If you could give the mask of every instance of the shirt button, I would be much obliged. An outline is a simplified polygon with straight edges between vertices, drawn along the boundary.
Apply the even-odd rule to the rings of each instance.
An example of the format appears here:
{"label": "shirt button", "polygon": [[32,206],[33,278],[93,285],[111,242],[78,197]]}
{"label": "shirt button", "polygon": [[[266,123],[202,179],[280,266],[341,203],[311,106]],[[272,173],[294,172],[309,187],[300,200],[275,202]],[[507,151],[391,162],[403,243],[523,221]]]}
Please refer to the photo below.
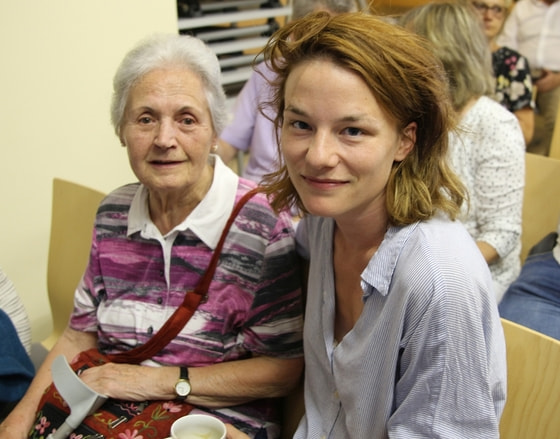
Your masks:
{"label": "shirt button", "polygon": [[162,269],[159,273],[160,277],[164,277],[164,272]]}
{"label": "shirt button", "polygon": [[161,297],[160,297],[157,299],[157,303],[160,304],[164,303],[163,302],[163,298]]}
{"label": "shirt button", "polygon": [[334,398],[338,400],[339,399],[339,395],[338,391],[334,391],[333,396]]}
{"label": "shirt button", "polygon": [[153,328],[151,325],[147,330],[148,335],[152,335],[153,333]]}

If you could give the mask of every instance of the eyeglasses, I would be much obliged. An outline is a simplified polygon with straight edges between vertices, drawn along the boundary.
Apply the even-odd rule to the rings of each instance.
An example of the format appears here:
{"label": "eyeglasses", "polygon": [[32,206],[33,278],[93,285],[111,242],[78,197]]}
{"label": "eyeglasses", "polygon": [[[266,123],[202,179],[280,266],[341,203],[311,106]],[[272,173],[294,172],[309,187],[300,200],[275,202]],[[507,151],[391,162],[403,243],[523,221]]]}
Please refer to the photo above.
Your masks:
{"label": "eyeglasses", "polygon": [[474,7],[478,12],[482,14],[486,14],[489,10],[494,16],[498,17],[502,16],[505,10],[505,8],[501,6],[496,5],[490,6],[486,4],[481,2],[473,1],[472,3]]}

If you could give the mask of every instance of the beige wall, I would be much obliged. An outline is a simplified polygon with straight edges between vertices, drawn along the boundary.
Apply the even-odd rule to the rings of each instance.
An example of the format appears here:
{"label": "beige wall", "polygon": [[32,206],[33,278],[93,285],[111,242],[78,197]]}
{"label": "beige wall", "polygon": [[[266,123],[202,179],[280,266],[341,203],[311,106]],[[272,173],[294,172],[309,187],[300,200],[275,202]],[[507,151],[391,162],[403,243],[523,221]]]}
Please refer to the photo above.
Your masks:
{"label": "beige wall", "polygon": [[114,135],[109,122],[109,106],[112,76],[122,56],[137,40],[153,32],[177,32],[176,0],[51,0],[47,1],[5,1],[0,3],[0,185],[2,197],[0,221],[0,265],[19,291],[32,322],[33,340],[38,341],[47,336],[51,328],[50,313],[46,290],[46,270],[50,221],[52,177],[69,179],[106,192],[134,179],[127,162],[126,153]]}

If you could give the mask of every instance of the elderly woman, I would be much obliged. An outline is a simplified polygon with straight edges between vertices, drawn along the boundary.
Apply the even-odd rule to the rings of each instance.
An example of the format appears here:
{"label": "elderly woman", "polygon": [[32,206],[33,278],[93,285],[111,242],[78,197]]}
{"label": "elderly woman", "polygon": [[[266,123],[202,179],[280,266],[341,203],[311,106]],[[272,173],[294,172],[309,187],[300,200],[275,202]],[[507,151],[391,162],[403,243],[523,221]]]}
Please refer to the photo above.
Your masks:
{"label": "elderly woman", "polygon": [[483,30],[492,53],[492,64],[494,75],[496,80],[495,97],[505,108],[514,113],[520,124],[527,145],[533,137],[534,125],[534,118],[533,87],[530,68],[527,58],[511,48],[498,45],[497,38],[503,27],[507,16],[512,6],[513,0],[473,0],[472,4],[483,26]]}
{"label": "elderly woman", "polygon": [[451,133],[449,154],[455,171],[461,177],[469,192],[469,206],[464,208],[461,218],[474,239],[490,268],[493,277],[497,302],[499,302],[508,286],[514,281],[520,272],[521,220],[525,171],[525,142],[518,121],[514,115],[492,99],[495,87],[488,44],[477,17],[471,6],[452,1],[425,4],[409,11],[401,17],[401,23],[429,40],[437,57],[442,61],[449,79],[453,106],[460,119],[459,129]]}
{"label": "elderly woman", "polygon": [[[188,36],[161,36],[144,41],[126,56],[115,74],[112,119],[115,131],[128,153],[130,164],[139,182],[116,189],[99,205],[89,263],[75,294],[75,306],[67,328],[47,358],[26,396],[2,425],[0,436],[15,439],[27,437],[40,396],[50,379],[49,367],[55,356],[62,354],[70,359],[83,350],[97,346],[102,352],[113,354],[146,343],[181,303],[185,294],[195,286],[206,269],[233,206],[255,184],[239,178],[212,153],[225,120],[225,96],[220,84],[220,68],[215,54],[199,40]],[[209,412],[239,427],[251,436],[275,438],[279,433],[274,398],[286,394],[299,379],[302,370],[300,278],[290,215],[274,213],[263,194],[256,194],[240,211],[228,233],[207,297],[175,339],[165,349],[141,365],[111,363],[86,370],[81,376],[87,385],[107,396],[132,401],[185,399],[199,410]],[[175,384],[188,378],[190,389]]]}
{"label": "elderly woman", "polygon": [[[505,399],[505,346],[488,267],[471,237],[457,218],[464,199],[464,187],[445,159],[449,141],[448,132],[454,125],[453,110],[449,102],[444,69],[421,38],[376,18],[361,14],[343,14],[332,17],[317,14],[289,24],[272,37],[264,55],[278,78],[273,88],[278,114],[276,125],[281,131],[281,150],[286,164],[266,181],[267,192],[274,195],[274,206],[280,210],[295,202],[305,213],[297,227],[297,241],[309,264],[304,341],[305,363],[305,413],[294,438],[366,439],[408,438],[497,438],[499,422]],[[229,438],[245,437],[230,427]]]}

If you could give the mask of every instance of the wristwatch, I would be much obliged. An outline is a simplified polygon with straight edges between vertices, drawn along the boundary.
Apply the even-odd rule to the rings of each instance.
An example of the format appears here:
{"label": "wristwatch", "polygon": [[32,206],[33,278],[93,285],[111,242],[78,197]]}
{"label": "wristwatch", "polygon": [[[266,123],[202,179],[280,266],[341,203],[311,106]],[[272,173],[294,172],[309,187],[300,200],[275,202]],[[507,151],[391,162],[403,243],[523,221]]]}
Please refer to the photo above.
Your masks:
{"label": "wristwatch", "polygon": [[191,386],[189,380],[188,373],[188,369],[185,367],[180,367],[180,376],[178,380],[175,385],[175,392],[179,398],[186,399],[191,391]]}

